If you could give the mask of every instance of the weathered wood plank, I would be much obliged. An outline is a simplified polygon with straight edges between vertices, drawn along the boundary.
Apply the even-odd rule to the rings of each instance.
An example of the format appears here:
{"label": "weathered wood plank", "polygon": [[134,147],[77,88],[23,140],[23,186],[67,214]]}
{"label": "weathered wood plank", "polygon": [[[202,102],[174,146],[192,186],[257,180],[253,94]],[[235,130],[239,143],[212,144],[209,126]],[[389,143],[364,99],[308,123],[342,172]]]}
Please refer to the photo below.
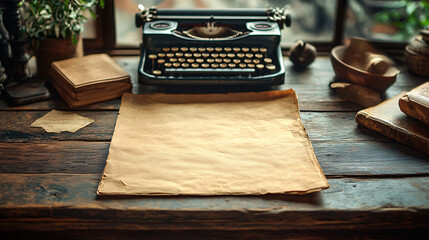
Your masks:
{"label": "weathered wood plank", "polygon": [[46,111],[5,111],[0,113],[0,142],[22,142],[42,140],[75,140],[98,141],[110,141],[114,128],[116,122],[117,112],[105,111],[74,111],[75,113],[88,118],[94,119],[94,122],[74,133],[67,132],[57,133],[47,133],[41,128],[34,128],[29,125],[48,112]]}
{"label": "weathered wood plank", "polygon": [[[30,128],[30,124],[48,112],[46,111],[5,111],[0,113],[0,142],[16,142],[46,140],[80,140],[103,141],[110,141],[116,121],[117,111],[72,111],[77,114],[94,119],[94,123],[87,126],[74,133],[46,133],[42,128]],[[359,127],[355,121],[355,112],[338,112],[334,113],[326,112],[302,112],[301,117],[311,140],[324,140],[332,142],[357,141],[382,141],[393,142],[385,137],[367,129]]]}
{"label": "weathered wood plank", "polygon": [[101,239],[118,239],[139,240],[143,239],[160,240],[170,239],[183,240],[220,240],[235,240],[239,239],[254,240],[259,240],[263,239],[278,240],[290,239],[299,240],[313,240],[352,239],[420,239],[425,240],[429,233],[428,229],[405,229],[371,230],[343,230],[339,229],[331,230],[301,230],[281,231],[259,230],[234,231],[228,230],[185,230],[173,231],[169,230],[147,231],[128,231],[112,230],[94,231],[79,229],[79,231],[67,230],[69,231],[21,231],[3,232],[2,235],[8,239],[31,239],[35,240],[58,239],[70,240],[81,239],[87,240]]}
{"label": "weathered wood plank", "polygon": [[106,142],[83,142],[81,141],[69,142],[63,141],[59,142],[19,143],[0,143],[0,173],[18,173],[37,174],[60,173],[83,174],[101,174],[104,168],[109,149],[110,143]]}
{"label": "weathered wood plank", "polygon": [[[425,155],[419,153],[412,149],[397,143],[389,143],[370,141],[355,142],[357,141],[333,142],[316,140],[312,143],[319,162],[324,172],[327,177],[348,176],[366,176],[370,177],[385,176],[394,176],[429,175],[429,163],[426,159]],[[104,168],[110,144],[106,142],[65,141],[57,142],[18,143],[0,143],[0,173],[37,174],[61,173],[76,174],[101,174]]]}
{"label": "weathered wood plank", "polygon": [[350,179],[329,179],[330,189],[317,193],[302,195],[232,196],[206,197],[155,197],[97,198],[95,193],[100,178],[99,174],[78,175],[58,174],[40,174],[34,175],[0,174],[0,230],[41,230],[77,229],[144,230],[187,230],[191,229],[244,230],[302,230],[311,229],[315,230],[340,229],[396,229],[429,228],[429,178],[380,179],[376,180]]}
{"label": "weathered wood plank", "polygon": [[[114,127],[116,122],[117,112],[113,111],[74,111],[75,113],[95,120],[93,123],[75,133],[46,133],[42,128],[30,128],[30,124],[48,112],[46,111],[3,111],[0,115],[0,142],[18,142],[22,141],[53,140],[89,140],[106,141],[111,139]],[[355,113],[347,113],[303,112],[301,115],[303,122],[309,134],[311,140],[345,141],[350,139],[367,140],[386,140],[385,138],[375,137],[365,134],[357,128],[357,125],[354,120]]]}
{"label": "weathered wood plank", "polygon": [[[302,111],[356,111],[362,109],[362,107],[339,98],[329,89],[329,83],[333,81],[334,73],[329,58],[325,57],[318,58],[308,69],[299,71],[294,69],[290,61],[285,60],[286,70],[287,70],[285,84],[278,87],[268,87],[264,88],[258,87],[202,87],[158,87],[138,85],[137,76],[138,57],[119,57],[115,60],[131,75],[134,93],[152,93],[156,92],[169,93],[210,93],[258,91],[293,88],[298,94],[300,99],[300,106]],[[394,85],[389,88],[383,97],[385,100],[394,96],[403,91],[408,91],[422,83],[426,80],[421,77],[411,74],[404,68],[400,67],[402,71]],[[13,110],[39,110],[62,109],[69,109],[65,103],[64,103],[53,90],[53,99],[37,103],[30,104],[22,106],[10,107],[4,101],[0,101],[0,109]],[[79,109],[118,110],[120,103],[119,99],[79,108]]]}

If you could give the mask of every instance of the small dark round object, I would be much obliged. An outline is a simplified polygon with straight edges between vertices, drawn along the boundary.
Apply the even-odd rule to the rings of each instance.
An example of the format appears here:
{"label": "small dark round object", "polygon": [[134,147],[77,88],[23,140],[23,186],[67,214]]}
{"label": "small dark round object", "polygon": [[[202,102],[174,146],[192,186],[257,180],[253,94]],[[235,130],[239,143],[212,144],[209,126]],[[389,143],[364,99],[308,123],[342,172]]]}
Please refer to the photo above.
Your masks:
{"label": "small dark round object", "polygon": [[299,40],[291,47],[290,54],[289,58],[295,66],[303,68],[303,67],[307,67],[309,65],[314,61],[317,54],[317,52],[316,48],[312,45],[304,42],[305,41]]}

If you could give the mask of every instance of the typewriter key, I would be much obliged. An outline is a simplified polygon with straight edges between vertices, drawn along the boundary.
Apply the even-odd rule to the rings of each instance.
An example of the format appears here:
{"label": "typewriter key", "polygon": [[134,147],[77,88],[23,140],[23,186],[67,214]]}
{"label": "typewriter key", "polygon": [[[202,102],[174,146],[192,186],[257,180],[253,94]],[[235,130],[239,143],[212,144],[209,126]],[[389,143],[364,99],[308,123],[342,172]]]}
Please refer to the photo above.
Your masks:
{"label": "typewriter key", "polygon": [[252,63],[252,60],[250,59],[244,59],[244,62],[247,63]]}
{"label": "typewriter key", "polygon": [[226,63],[222,63],[218,65],[222,68],[226,68],[228,65]]}
{"label": "typewriter key", "polygon": [[263,54],[258,54],[260,53],[256,54],[255,53],[255,57],[259,59],[263,58]]}
{"label": "typewriter key", "polygon": [[241,49],[239,47],[235,47],[234,46],[233,51],[236,53],[240,52]]}
{"label": "typewriter key", "polygon": [[254,68],[255,66],[255,64],[251,63],[250,63],[246,65],[250,68]]}
{"label": "typewriter key", "polygon": [[228,67],[232,68],[236,67],[236,64],[232,63],[230,63],[229,62]]}
{"label": "typewriter key", "polygon": [[164,53],[159,53],[156,55],[160,58],[164,58],[166,54]]}
{"label": "typewriter key", "polygon": [[245,53],[249,51],[249,48],[245,47],[241,49],[243,50],[242,51]]}
{"label": "typewriter key", "polygon": [[221,47],[217,47],[216,46],[215,51],[220,52],[222,51],[222,48]]}
{"label": "typewriter key", "polygon": [[226,52],[230,52],[232,49],[229,47],[225,47],[224,50]]}
{"label": "typewriter key", "polygon": [[176,62],[174,64],[173,62],[173,67],[179,67],[180,65],[180,63]]}
{"label": "typewriter key", "polygon": [[233,62],[237,64],[238,64],[242,61],[239,59],[233,59]]}
{"label": "typewriter key", "polygon": [[260,70],[264,68],[264,65],[262,64],[258,64],[257,63],[256,68]]}
{"label": "typewriter key", "polygon": [[240,63],[239,66],[241,68],[246,68],[247,65],[244,63]]}
{"label": "typewriter key", "polygon": [[183,52],[189,51],[188,50],[188,48],[186,47],[182,47],[179,49]]}
{"label": "typewriter key", "polygon": [[170,58],[169,61],[175,63],[173,62],[177,62],[177,58]]}
{"label": "typewriter key", "polygon": [[266,68],[271,71],[272,71],[276,69],[276,66],[272,64],[268,64],[267,66],[266,64]]}
{"label": "typewriter key", "polygon": [[258,59],[253,59],[253,63],[255,64],[259,64],[260,62],[260,60]]}
{"label": "typewriter key", "polygon": [[155,75],[161,75],[162,72],[159,70],[154,70],[153,73]]}
{"label": "typewriter key", "polygon": [[196,52],[197,50],[197,48],[195,47],[191,47],[188,49],[192,52]]}
{"label": "typewriter key", "polygon": [[272,59],[270,58],[264,58],[264,62],[269,64],[272,63]]}
{"label": "typewriter key", "polygon": [[208,47],[205,49],[209,52],[215,51],[214,50],[214,48],[212,47]]}
{"label": "typewriter key", "polygon": [[215,60],[211,58],[210,58],[208,59],[207,60],[208,63],[213,63]]}
{"label": "typewriter key", "polygon": [[219,66],[219,64],[215,63],[211,64],[211,67],[214,68],[218,68]]}
{"label": "typewriter key", "polygon": [[235,56],[235,54],[233,53],[229,53],[226,55],[230,58],[234,58]]}
{"label": "typewriter key", "polygon": [[202,53],[202,56],[205,58],[209,57],[211,55],[208,53]]}
{"label": "typewriter key", "polygon": [[188,63],[192,63],[195,62],[195,59],[191,58],[188,58],[187,61]]}
{"label": "typewriter key", "polygon": [[168,53],[167,52],[166,57],[170,58],[174,57],[174,53]]}
{"label": "typewriter key", "polygon": [[204,63],[200,65],[204,68],[208,68],[210,65],[208,63]]}
{"label": "typewriter key", "polygon": [[199,52],[203,52],[206,51],[206,48],[202,47],[199,47],[198,50]]}
{"label": "typewriter key", "polygon": [[203,55],[200,53],[195,53],[192,55],[196,58],[199,58]]}
{"label": "typewriter key", "polygon": [[253,54],[251,53],[246,53],[246,57],[248,58],[252,58],[253,56]]}
{"label": "typewriter key", "polygon": [[215,62],[220,63],[223,61],[221,58],[217,58],[216,57]]}
{"label": "typewriter key", "polygon": [[183,55],[187,58],[191,58],[192,56],[192,54],[190,53],[186,53]]}
{"label": "typewriter key", "polygon": [[243,53],[237,53],[237,57],[242,58],[246,55]]}
{"label": "typewriter key", "polygon": [[195,62],[199,63],[203,63],[204,61],[204,59],[199,58],[195,60],[197,61]]}
{"label": "typewriter key", "polygon": [[228,55],[224,53],[221,53],[220,52],[219,57],[224,58]]}
{"label": "typewriter key", "polygon": [[179,57],[178,62],[182,63],[186,61],[186,59],[184,58],[180,58]]}
{"label": "typewriter key", "polygon": [[166,53],[170,51],[170,48],[163,48],[162,50]]}
{"label": "typewriter key", "polygon": [[151,54],[147,57],[152,60],[153,60],[157,58],[157,55],[153,54]]}
{"label": "typewriter key", "polygon": [[172,47],[171,50],[172,52],[176,52],[180,49],[177,47]]}
{"label": "typewriter key", "polygon": [[223,61],[223,62],[228,63],[232,62],[230,61],[232,60],[228,58],[224,58]]}
{"label": "typewriter key", "polygon": [[172,64],[171,62],[167,62],[163,65],[167,68],[169,68],[173,65]]}
{"label": "typewriter key", "polygon": [[191,67],[192,66],[194,68],[198,68],[199,66],[199,64],[197,63],[192,63]]}
{"label": "typewriter key", "polygon": [[182,57],[184,54],[181,52],[176,52],[175,55],[177,57]]}
{"label": "typewriter key", "polygon": [[212,58],[216,58],[220,55],[217,53],[212,53],[211,56]]}
{"label": "typewriter key", "polygon": [[255,53],[259,51],[259,48],[254,47],[250,49],[252,50],[251,51]]}
{"label": "typewriter key", "polygon": [[160,68],[161,68],[166,61],[164,60],[166,59],[158,59],[157,62],[158,63]]}
{"label": "typewriter key", "polygon": [[259,49],[261,53],[266,53],[267,52],[267,48],[261,48]]}
{"label": "typewriter key", "polygon": [[188,68],[189,66],[189,64],[187,63],[183,63],[180,65],[184,68]]}

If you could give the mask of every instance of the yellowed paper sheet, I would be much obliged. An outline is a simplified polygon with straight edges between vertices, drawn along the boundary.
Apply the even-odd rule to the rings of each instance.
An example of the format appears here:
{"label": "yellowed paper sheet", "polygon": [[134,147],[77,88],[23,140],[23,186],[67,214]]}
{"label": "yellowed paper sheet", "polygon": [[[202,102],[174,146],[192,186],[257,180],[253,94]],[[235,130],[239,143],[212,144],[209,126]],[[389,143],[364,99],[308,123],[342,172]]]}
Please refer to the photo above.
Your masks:
{"label": "yellowed paper sheet", "polygon": [[296,96],[293,90],[254,93],[211,94],[199,95],[169,95],[165,94],[143,95],[124,94],[109,152],[105,169],[97,193],[101,195],[237,195],[279,193],[306,193],[328,188],[328,183],[318,163],[306,132],[301,122]]}
{"label": "yellowed paper sheet", "polygon": [[94,120],[71,112],[65,111],[52,110],[52,111],[46,114],[42,117],[33,122],[29,127],[39,127],[43,128],[47,132],[53,133],[66,132],[71,132],[73,133],[86,126],[94,122]]}

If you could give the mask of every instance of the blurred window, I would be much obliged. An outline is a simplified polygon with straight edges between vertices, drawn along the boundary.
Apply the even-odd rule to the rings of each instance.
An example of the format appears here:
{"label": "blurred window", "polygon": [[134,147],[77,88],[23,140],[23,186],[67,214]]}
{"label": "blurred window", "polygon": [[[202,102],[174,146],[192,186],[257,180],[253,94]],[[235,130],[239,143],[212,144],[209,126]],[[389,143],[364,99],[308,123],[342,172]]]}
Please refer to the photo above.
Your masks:
{"label": "blurred window", "polygon": [[292,27],[284,29],[282,40],[282,46],[289,46],[298,39],[311,42],[317,42],[328,43],[333,42],[335,21],[336,20],[338,0],[243,0],[114,0],[114,7],[116,43],[117,47],[137,47],[141,41],[141,29],[136,28],[134,24],[134,16],[138,11],[137,5],[141,4],[148,8],[155,5],[159,8],[208,8],[212,9],[233,8],[254,8],[283,7],[287,6],[292,16]]}
{"label": "blurred window", "polygon": [[396,42],[401,43],[410,41],[412,37],[416,35],[418,31],[429,25],[429,0],[420,1],[402,0],[349,0],[346,16],[345,32],[346,36],[362,37],[373,41]]}

